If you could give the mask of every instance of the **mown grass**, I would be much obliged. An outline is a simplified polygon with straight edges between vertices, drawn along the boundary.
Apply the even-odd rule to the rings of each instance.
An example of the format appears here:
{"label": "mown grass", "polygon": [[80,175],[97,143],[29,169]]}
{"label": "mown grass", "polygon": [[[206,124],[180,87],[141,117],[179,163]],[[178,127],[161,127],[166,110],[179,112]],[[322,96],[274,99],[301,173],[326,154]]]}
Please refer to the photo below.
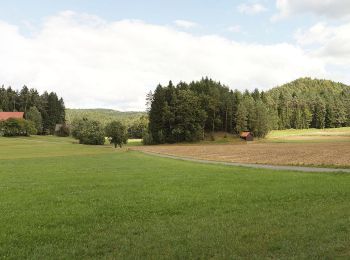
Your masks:
{"label": "mown grass", "polygon": [[270,138],[280,137],[299,136],[350,136],[350,127],[343,127],[341,128],[337,128],[317,129],[312,128],[308,129],[296,129],[278,130],[274,130],[269,133],[267,137]]}
{"label": "mown grass", "polygon": [[308,259],[350,257],[350,174],[304,173],[260,170],[244,168],[201,164],[155,157],[125,150],[113,149],[109,146],[93,147],[74,144],[68,139],[34,137],[27,140],[0,138],[0,257],[20,259],[27,258],[33,259],[110,258],[130,259],[189,258],[238,258],[259,259],[263,258]]}
{"label": "mown grass", "polygon": [[274,130],[269,133],[266,138],[259,141],[263,142],[284,143],[333,143],[346,142],[350,142],[350,127],[341,127],[343,128],[320,129],[298,129],[278,130]]}

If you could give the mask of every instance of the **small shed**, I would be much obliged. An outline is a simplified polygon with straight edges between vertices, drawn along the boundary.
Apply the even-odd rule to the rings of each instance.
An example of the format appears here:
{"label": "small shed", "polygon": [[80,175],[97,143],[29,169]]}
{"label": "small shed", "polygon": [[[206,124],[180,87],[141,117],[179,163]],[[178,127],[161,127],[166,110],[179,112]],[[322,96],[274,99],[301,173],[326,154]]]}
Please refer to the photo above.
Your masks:
{"label": "small shed", "polygon": [[254,139],[253,134],[251,132],[245,131],[246,132],[241,132],[240,137],[242,139],[246,141],[253,141]]}
{"label": "small shed", "polygon": [[23,119],[24,115],[24,112],[0,112],[0,121],[4,121],[10,118],[21,119]]}
{"label": "small shed", "polygon": [[64,124],[56,124],[55,127],[55,132],[59,132],[61,129],[63,125]]}

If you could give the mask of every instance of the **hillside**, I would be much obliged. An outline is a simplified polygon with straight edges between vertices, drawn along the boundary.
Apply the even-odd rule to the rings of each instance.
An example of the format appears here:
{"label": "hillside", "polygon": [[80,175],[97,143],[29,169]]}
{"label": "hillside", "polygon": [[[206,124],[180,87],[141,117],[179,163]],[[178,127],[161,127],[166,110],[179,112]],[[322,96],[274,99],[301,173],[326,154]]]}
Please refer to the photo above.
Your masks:
{"label": "hillside", "polygon": [[135,111],[125,112],[109,109],[66,109],[66,120],[69,124],[70,123],[76,118],[84,118],[84,117],[92,120],[96,120],[102,123],[103,124],[105,124],[111,121],[116,120],[120,121],[126,124],[129,124],[134,121],[138,119],[142,116],[146,115],[146,112]]}
{"label": "hillside", "polygon": [[277,101],[281,92],[286,96],[294,97],[293,95],[298,96],[302,96],[307,99],[308,97],[313,98],[316,96],[320,96],[326,98],[332,98],[339,95],[350,97],[350,86],[346,85],[342,83],[329,80],[321,79],[312,79],[307,77],[305,78],[300,78],[293,81],[280,86],[275,87],[268,91],[266,93],[272,96]]}
{"label": "hillside", "polygon": [[285,129],[294,128],[298,129],[311,127],[316,128],[332,128],[346,126],[350,126],[350,87],[342,83],[321,79],[301,78],[278,87],[273,88],[265,93],[266,96],[265,101],[271,109],[276,113],[277,119],[273,129]]}

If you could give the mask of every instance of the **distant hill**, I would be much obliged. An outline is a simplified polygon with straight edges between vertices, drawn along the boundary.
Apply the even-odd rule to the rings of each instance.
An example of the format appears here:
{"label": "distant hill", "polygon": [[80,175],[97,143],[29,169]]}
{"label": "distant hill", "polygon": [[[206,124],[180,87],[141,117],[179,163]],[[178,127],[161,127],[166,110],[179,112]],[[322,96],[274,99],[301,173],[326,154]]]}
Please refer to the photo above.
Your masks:
{"label": "distant hill", "polygon": [[91,120],[96,120],[102,123],[103,124],[105,124],[111,121],[116,120],[123,122],[125,124],[129,124],[143,116],[145,116],[148,114],[146,112],[134,111],[123,112],[115,110],[109,109],[66,109],[66,120],[69,124],[71,122],[76,118],[87,118]]}
{"label": "distant hill", "polygon": [[282,93],[286,96],[292,97],[294,95],[298,96],[302,96],[305,98],[314,98],[315,96],[319,96],[323,97],[327,99],[332,98],[339,95],[345,96],[349,96],[350,92],[350,86],[341,83],[323,79],[312,79],[307,77],[305,78],[300,78],[291,82],[285,84],[271,89],[266,92],[270,95],[276,100],[278,100],[280,94]]}
{"label": "distant hill", "polygon": [[350,86],[345,84],[329,80],[322,79],[300,78],[291,82],[278,87],[273,88],[265,93],[265,102],[269,105],[270,109],[278,117],[271,129],[308,128],[330,128],[346,126],[350,126]]}

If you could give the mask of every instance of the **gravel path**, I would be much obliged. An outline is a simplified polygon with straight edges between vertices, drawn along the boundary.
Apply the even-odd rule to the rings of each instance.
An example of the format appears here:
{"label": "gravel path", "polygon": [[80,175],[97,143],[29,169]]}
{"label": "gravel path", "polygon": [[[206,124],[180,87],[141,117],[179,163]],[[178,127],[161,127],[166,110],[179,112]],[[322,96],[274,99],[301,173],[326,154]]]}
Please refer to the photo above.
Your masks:
{"label": "gravel path", "polygon": [[292,171],[309,172],[341,172],[350,173],[350,169],[326,168],[307,167],[297,166],[288,166],[268,165],[258,164],[240,163],[228,162],[218,161],[214,161],[184,157],[177,156],[158,153],[152,152],[147,151],[137,150],[146,154],[167,158],[175,159],[179,160],[195,162],[209,164],[214,164],[232,166],[247,167],[259,169],[282,170]]}

